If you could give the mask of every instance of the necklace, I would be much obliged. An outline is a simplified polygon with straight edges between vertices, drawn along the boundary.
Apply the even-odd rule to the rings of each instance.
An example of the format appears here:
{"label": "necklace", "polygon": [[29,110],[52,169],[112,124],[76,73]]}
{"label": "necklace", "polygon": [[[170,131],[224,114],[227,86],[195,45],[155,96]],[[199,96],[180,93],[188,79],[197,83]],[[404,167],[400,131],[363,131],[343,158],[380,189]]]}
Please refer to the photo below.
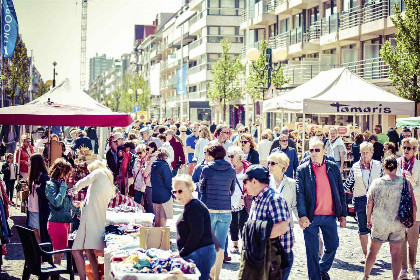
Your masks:
{"label": "necklace", "polygon": [[370,162],[364,163],[366,162],[362,163],[361,164],[362,169],[370,169]]}

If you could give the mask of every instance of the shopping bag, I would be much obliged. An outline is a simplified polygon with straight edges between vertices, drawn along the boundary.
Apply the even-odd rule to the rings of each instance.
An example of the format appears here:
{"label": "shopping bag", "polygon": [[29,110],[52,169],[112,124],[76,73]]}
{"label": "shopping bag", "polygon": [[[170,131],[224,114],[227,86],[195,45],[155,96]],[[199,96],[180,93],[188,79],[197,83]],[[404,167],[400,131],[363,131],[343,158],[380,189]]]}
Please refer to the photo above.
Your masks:
{"label": "shopping bag", "polygon": [[168,227],[140,227],[139,231],[140,235],[140,248],[145,249],[155,248],[165,250],[170,250],[170,228]]}

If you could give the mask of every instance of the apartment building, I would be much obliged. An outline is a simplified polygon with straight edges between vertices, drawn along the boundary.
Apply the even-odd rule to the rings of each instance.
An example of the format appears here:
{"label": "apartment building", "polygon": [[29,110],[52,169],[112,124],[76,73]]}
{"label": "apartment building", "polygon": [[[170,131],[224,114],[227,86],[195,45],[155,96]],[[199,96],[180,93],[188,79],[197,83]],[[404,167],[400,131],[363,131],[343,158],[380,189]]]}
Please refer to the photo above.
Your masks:
{"label": "apartment building", "polygon": [[[246,60],[246,52],[251,48],[259,48],[263,40],[267,41],[273,52],[286,51],[288,55],[287,60],[281,62],[284,74],[290,82],[285,87],[295,87],[311,79],[321,71],[327,70],[337,67],[347,67],[361,77],[389,91],[393,91],[388,78],[388,67],[380,57],[380,48],[385,41],[389,41],[394,44],[394,34],[396,29],[390,18],[393,12],[394,4],[398,4],[401,10],[405,9],[403,0],[266,0],[260,1],[246,0],[245,9],[242,15],[240,29],[245,32],[246,41],[242,50],[242,57]],[[351,116],[335,120],[333,115],[322,120],[323,123],[349,123],[353,121]],[[269,114],[267,125],[279,123],[277,114]],[[380,123],[380,118],[373,121]],[[287,121],[291,120],[289,115]]]}
{"label": "apartment building", "polygon": [[[240,56],[243,45],[243,33],[240,29],[241,17],[244,6],[244,0],[193,0],[184,2],[181,8],[166,22],[157,17],[155,23],[158,27],[155,33],[142,40],[136,47],[137,53],[133,61],[136,61],[136,67],[141,75],[148,81],[152,96],[152,105],[150,109],[151,117],[158,118],[162,117],[187,118],[192,121],[211,120],[214,115],[220,114],[220,110],[207,99],[207,84],[212,81],[210,71],[222,52],[220,41],[226,39],[232,44],[231,53],[236,56]],[[179,95],[176,88],[179,83],[186,83],[186,95]],[[186,69],[185,81],[181,80],[179,73],[183,64]]]}

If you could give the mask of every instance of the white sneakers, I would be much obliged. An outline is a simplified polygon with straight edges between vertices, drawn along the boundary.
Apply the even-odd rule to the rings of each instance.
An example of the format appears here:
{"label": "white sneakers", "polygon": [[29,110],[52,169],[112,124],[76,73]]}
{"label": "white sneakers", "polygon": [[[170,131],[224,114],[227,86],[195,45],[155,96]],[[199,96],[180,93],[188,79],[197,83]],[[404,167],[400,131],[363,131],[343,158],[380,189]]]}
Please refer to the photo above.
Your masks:
{"label": "white sneakers", "polygon": [[405,268],[404,270],[401,270],[399,277],[400,280],[404,280],[409,279],[418,280],[420,279],[417,270],[413,269],[415,270],[410,269],[410,275],[409,277],[408,272]]}

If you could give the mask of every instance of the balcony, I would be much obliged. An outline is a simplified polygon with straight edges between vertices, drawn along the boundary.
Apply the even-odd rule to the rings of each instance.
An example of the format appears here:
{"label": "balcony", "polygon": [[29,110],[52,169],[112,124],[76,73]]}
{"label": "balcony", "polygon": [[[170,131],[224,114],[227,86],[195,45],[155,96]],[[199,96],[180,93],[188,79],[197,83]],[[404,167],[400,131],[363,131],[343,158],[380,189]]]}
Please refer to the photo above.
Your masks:
{"label": "balcony", "polygon": [[190,51],[189,54],[189,58],[192,59],[196,58],[206,53],[222,53],[222,48],[220,44],[221,40],[226,40],[232,44],[231,53],[238,54],[241,52],[241,48],[243,45],[243,36],[226,36],[210,35],[199,39],[193,42],[189,46]]}
{"label": "balcony", "polygon": [[362,17],[361,33],[363,41],[376,37],[379,35],[383,35],[383,31],[386,27],[387,19],[389,13],[388,6],[388,0],[376,0],[376,1],[365,4],[362,9],[363,14]]}
{"label": "balcony", "polygon": [[275,9],[275,14],[278,15],[280,20],[281,20],[288,17],[288,16],[292,15],[292,11],[293,10],[289,9],[289,0],[276,0]]}
{"label": "balcony", "polygon": [[299,10],[305,9],[309,9],[311,8],[319,5],[319,1],[317,0],[289,0],[288,8],[291,9],[301,9]]}
{"label": "balcony", "polygon": [[234,8],[209,8],[202,11],[193,17],[189,21],[189,34],[201,35],[201,30],[208,26],[239,26],[241,22],[241,18],[240,17],[244,9]]}
{"label": "balcony", "polygon": [[262,1],[257,3],[253,6],[243,11],[241,19],[240,29],[244,31],[248,27],[251,29],[255,29],[267,27],[267,26],[276,23],[276,16],[268,13],[268,7],[270,6]]}
{"label": "balcony", "polygon": [[206,81],[211,79],[211,75],[210,71],[212,68],[214,64],[212,63],[203,63],[205,64],[198,65],[189,69],[188,70],[188,84],[191,85]]}
{"label": "balcony", "polygon": [[290,44],[290,32],[288,31],[283,33],[282,33],[270,38],[268,44],[273,50],[274,53],[278,51],[279,50],[287,50],[287,49]]}
{"label": "balcony", "polygon": [[315,62],[304,62],[297,64],[288,65],[282,66],[283,73],[284,77],[288,80],[288,86],[294,86],[302,84],[310,80],[320,73],[320,72],[329,70],[334,68],[338,68],[339,66],[335,64],[322,64],[319,62],[313,61]]}
{"label": "balcony", "polygon": [[310,25],[309,28],[309,32],[308,30],[309,36],[309,42],[314,43],[318,43],[319,45],[321,34],[321,21],[317,21]]}
{"label": "balcony", "polygon": [[362,18],[362,10],[361,6],[357,6],[350,9],[351,10],[343,11],[340,16],[339,36],[340,40],[355,40],[359,39],[360,33],[360,26]]}
{"label": "balcony", "polygon": [[334,14],[321,19],[321,31],[320,44],[324,50],[325,49],[326,49],[337,46],[339,45],[338,38],[339,25],[338,14]]}
{"label": "balcony", "polygon": [[176,89],[177,82],[177,78],[176,76],[172,76],[170,77],[169,77],[167,81],[168,87],[170,89]]}
{"label": "balcony", "polygon": [[305,33],[303,32],[303,28],[301,27],[302,28],[297,28],[290,31],[290,45],[288,49],[288,53],[292,56],[299,56],[305,54],[309,54],[319,52],[320,50],[319,44],[314,43],[310,43],[310,33]]}
{"label": "balcony", "polygon": [[342,66],[348,68],[348,69],[362,78],[368,80],[380,80],[389,78],[389,66],[382,60],[384,59],[380,58],[375,58],[358,61],[346,63],[343,63]]}
{"label": "balcony", "polygon": [[194,10],[199,9],[201,5],[200,4],[204,1],[202,0],[191,0],[189,4],[189,8],[192,10]]}

